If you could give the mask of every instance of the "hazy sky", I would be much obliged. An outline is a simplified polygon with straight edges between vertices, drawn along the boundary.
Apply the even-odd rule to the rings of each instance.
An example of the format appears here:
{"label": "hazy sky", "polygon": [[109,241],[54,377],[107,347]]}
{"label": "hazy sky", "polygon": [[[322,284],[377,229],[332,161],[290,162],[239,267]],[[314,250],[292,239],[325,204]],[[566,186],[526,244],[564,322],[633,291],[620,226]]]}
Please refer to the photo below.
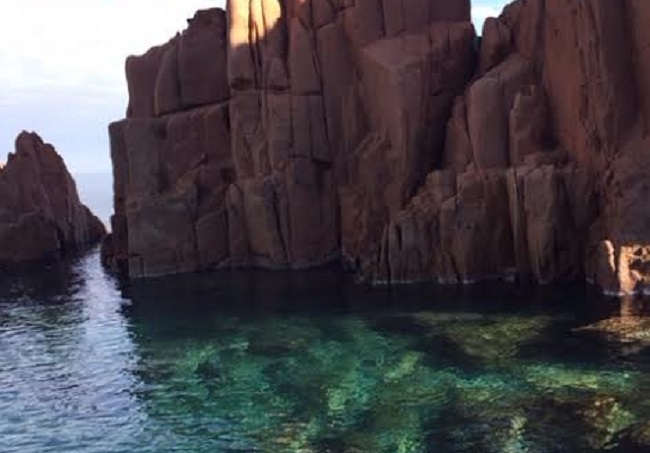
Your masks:
{"label": "hazy sky", "polygon": [[[1,0],[0,29],[0,162],[12,150],[15,137],[22,129],[38,131],[45,140],[54,144],[74,173],[107,173],[111,171],[107,132],[108,122],[124,117],[127,101],[123,61],[128,55],[144,53],[152,45],[163,43],[185,27],[186,21],[197,9],[224,5],[225,0]],[[498,15],[505,0],[474,0],[473,15],[478,28],[486,16]]]}

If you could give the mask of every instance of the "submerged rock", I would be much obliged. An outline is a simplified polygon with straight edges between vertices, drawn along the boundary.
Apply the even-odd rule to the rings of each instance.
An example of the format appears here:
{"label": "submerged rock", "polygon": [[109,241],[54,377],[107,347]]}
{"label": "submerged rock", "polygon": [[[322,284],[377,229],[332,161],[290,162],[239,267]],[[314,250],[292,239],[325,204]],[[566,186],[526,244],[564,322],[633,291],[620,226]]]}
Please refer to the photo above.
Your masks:
{"label": "submerged rock", "polygon": [[631,437],[637,444],[641,446],[645,446],[645,448],[650,448],[650,420],[645,422],[641,423],[633,429]]}
{"label": "submerged rock", "polygon": [[425,354],[435,356],[438,364],[449,362],[457,365],[462,364],[465,369],[472,370],[486,367],[493,368],[508,366],[518,359],[523,349],[544,337],[554,320],[547,316],[492,316],[476,313],[428,313],[424,312],[390,317],[377,322],[377,328],[402,336],[417,336],[416,344]]}
{"label": "submerged rock", "polygon": [[596,332],[601,333],[616,341],[623,343],[629,343],[642,342],[650,345],[650,317],[636,316],[624,316],[611,318],[597,322],[588,326],[577,329],[578,332]]}
{"label": "submerged rock", "polygon": [[23,132],[16,138],[16,152],[9,155],[6,165],[0,171],[0,263],[12,263],[43,259],[86,247],[98,243],[106,233],[104,225],[80,200],[75,184],[62,159],[57,153],[52,145],[46,143],[35,133]]}
{"label": "submerged rock", "polygon": [[[515,346],[526,344],[549,325],[563,319],[471,313],[418,313],[410,317],[412,325],[419,323],[420,329],[405,330],[408,315],[383,314],[375,312],[366,316],[353,313],[311,316],[285,314],[275,317],[201,317],[199,325],[179,319],[162,329],[137,337],[147,362],[161,368],[154,373],[137,372],[139,380],[149,390],[140,396],[149,415],[162,423],[172,420],[191,433],[212,428],[216,421],[224,421],[224,430],[237,439],[247,439],[261,451],[286,452],[372,452],[383,453],[436,451],[501,453],[505,452],[556,453],[610,451],[626,436],[634,436],[638,445],[647,435],[648,405],[643,395],[649,381],[646,374],[609,361],[606,367],[590,361],[591,355],[574,361],[522,357]],[[457,348],[468,353],[477,366],[468,370],[464,356],[441,360],[440,352],[419,349],[426,328],[433,334],[452,335]],[[279,339],[265,350],[263,343],[275,334]],[[146,316],[147,322],[157,324],[160,318]],[[480,346],[481,339],[489,345]]]}

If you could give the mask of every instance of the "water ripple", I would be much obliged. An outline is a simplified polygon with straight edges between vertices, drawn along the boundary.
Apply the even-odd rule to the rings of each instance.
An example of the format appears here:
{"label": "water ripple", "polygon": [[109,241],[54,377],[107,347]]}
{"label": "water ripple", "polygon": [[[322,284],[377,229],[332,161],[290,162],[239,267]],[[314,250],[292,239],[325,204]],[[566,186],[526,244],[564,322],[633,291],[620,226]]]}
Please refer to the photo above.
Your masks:
{"label": "water ripple", "polygon": [[[117,281],[103,272],[96,252],[69,262],[50,265],[47,270],[10,273],[0,278],[0,453],[144,453],[185,452],[426,453],[431,452],[546,453],[618,451],[630,453],[650,447],[650,383],[646,343],[629,343],[637,338],[626,323],[624,346],[617,346],[613,321],[582,329],[585,321],[571,313],[501,310],[466,310],[485,302],[481,293],[473,306],[466,297],[446,296],[447,308],[427,308],[432,293],[358,293],[312,274],[288,284],[252,273],[250,277],[231,275],[225,280],[160,282],[146,288],[126,288],[131,297],[123,297]],[[356,305],[362,298],[370,308],[327,311],[319,303]],[[307,302],[319,305],[296,310],[286,308]],[[418,309],[399,311],[405,300]],[[389,301],[390,310],[380,307],[379,300]]]}

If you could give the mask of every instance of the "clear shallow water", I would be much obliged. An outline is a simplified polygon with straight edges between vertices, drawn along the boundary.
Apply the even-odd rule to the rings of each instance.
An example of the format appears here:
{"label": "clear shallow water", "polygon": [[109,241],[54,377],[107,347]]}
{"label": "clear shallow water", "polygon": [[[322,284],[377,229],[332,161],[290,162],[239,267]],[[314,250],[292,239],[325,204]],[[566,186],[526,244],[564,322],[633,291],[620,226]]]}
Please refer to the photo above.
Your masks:
{"label": "clear shallow water", "polygon": [[49,266],[48,273],[24,271],[4,274],[0,281],[0,452],[125,452],[384,452],[388,453],[427,452],[650,452],[650,321],[643,317],[643,303],[626,302],[622,307],[581,288],[549,289],[537,293],[495,285],[461,289],[407,288],[392,291],[354,286],[336,273],[276,274],[254,273],[174,278],[124,288],[102,271],[95,253],[67,263]]}

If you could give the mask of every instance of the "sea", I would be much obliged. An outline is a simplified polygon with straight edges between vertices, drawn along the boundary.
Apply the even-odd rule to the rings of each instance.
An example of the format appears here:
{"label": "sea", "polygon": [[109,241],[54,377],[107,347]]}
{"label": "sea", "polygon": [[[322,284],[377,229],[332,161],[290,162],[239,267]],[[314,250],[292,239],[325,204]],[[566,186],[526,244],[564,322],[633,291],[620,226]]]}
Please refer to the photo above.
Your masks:
{"label": "sea", "polygon": [[366,286],[337,268],[291,273],[255,271],[207,273],[136,282],[125,281],[101,268],[98,250],[42,266],[3,270],[0,279],[0,453],[227,453],[257,452],[280,453],[525,453],[650,452],[650,321],[645,300],[605,298],[588,286],[532,287],[496,283],[462,287],[443,287],[427,284],[391,288]]}

